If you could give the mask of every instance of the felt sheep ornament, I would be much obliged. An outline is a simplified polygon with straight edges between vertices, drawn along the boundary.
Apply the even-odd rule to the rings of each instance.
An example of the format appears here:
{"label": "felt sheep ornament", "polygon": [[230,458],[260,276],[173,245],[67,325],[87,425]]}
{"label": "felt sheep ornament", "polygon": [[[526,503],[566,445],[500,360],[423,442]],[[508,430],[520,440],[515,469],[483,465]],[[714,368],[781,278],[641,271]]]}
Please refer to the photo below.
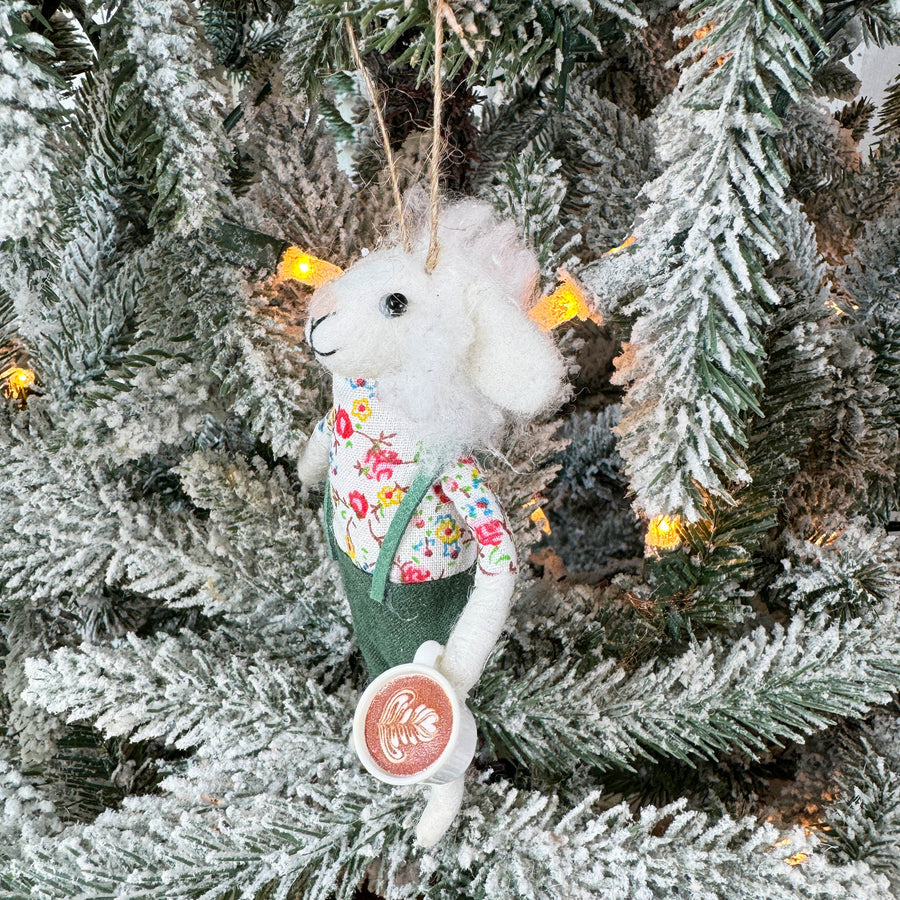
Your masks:
{"label": "felt sheep ornament", "polygon": [[[427,273],[428,230],[423,227],[412,235],[409,250],[394,245],[369,253],[338,278],[318,288],[311,299],[305,335],[317,359],[333,374],[333,408],[312,433],[297,469],[304,485],[325,481],[326,531],[349,597],[355,634],[372,678],[391,667],[411,662],[421,643],[432,639],[445,647],[436,665],[463,701],[477,680],[507,618],[517,570],[516,549],[500,502],[487,485],[471,452],[496,440],[508,415],[523,422],[558,398],[564,371],[551,337],[528,319],[527,308],[534,300],[539,266],[533,253],[520,244],[513,223],[496,221],[489,205],[468,199],[443,208],[438,219],[439,258]],[[450,825],[460,806],[464,786],[461,779],[434,788],[416,832],[420,845],[432,846]]]}

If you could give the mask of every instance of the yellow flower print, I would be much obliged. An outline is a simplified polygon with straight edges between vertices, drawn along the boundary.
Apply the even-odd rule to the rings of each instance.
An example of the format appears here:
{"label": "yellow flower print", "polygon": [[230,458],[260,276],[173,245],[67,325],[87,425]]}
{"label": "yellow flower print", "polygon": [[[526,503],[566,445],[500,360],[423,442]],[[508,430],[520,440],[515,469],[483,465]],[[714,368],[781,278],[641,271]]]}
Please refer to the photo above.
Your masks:
{"label": "yellow flower print", "polygon": [[397,485],[385,485],[378,493],[378,497],[383,507],[398,505],[401,501],[405,491]]}
{"label": "yellow flower print", "polygon": [[459,527],[452,517],[444,516],[439,519],[435,525],[435,533],[438,539],[444,543],[449,544],[459,540],[460,534]]}
{"label": "yellow flower print", "polygon": [[372,409],[367,399],[363,398],[358,398],[353,401],[351,411],[353,416],[361,422],[365,421],[372,415]]}

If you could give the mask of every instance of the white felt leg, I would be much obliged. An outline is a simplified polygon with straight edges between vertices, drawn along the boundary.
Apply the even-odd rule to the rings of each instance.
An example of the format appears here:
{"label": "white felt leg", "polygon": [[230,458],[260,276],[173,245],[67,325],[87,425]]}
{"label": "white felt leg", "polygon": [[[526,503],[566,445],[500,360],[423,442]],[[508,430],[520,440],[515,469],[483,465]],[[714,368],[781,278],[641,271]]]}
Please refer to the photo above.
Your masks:
{"label": "white felt leg", "polygon": [[434,846],[446,832],[457,815],[461,805],[464,789],[464,779],[462,776],[449,783],[432,787],[428,801],[416,829],[416,836],[418,844],[426,849]]}
{"label": "white felt leg", "polygon": [[485,663],[499,636],[508,615],[515,581],[515,574],[476,577],[475,586],[464,609],[449,638],[438,665],[439,670],[446,676],[461,695],[465,696],[479,678]]}

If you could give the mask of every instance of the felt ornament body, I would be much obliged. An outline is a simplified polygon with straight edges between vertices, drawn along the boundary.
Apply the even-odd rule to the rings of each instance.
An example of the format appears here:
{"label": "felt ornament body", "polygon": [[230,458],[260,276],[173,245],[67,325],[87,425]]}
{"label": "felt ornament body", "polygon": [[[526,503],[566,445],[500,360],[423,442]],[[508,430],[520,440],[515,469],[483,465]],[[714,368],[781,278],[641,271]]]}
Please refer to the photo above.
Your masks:
{"label": "felt ornament body", "polygon": [[[427,234],[416,234],[409,252],[393,246],[372,252],[312,295],[306,333],[316,357],[333,374],[334,406],[313,432],[298,468],[303,483],[326,481],[326,531],[350,600],[354,629],[372,677],[392,666],[411,661],[420,643],[433,639],[445,646],[437,665],[463,700],[475,683],[507,617],[516,574],[516,554],[508,522],[497,497],[488,489],[472,451],[495,440],[509,413],[522,421],[557,399],[564,370],[551,338],[527,318],[526,309],[534,299],[538,270],[535,256],[519,243],[513,223],[496,221],[488,204],[467,200],[443,209],[438,224],[440,256],[432,272],[426,272]],[[462,780],[435,789],[418,828],[419,841],[427,846],[438,839],[456,814],[462,795]]]}

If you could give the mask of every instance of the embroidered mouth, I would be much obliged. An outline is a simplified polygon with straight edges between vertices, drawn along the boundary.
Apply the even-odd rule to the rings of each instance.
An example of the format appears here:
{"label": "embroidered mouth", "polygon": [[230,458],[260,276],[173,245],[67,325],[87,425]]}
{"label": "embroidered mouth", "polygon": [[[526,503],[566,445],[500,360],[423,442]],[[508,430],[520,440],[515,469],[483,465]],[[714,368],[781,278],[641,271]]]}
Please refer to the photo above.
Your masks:
{"label": "embroidered mouth", "polygon": [[318,357],[325,357],[335,354],[339,348],[324,352],[316,349],[313,339],[313,335],[315,330],[322,322],[334,313],[330,313],[312,320],[309,328],[309,332],[307,340],[314,354]]}

